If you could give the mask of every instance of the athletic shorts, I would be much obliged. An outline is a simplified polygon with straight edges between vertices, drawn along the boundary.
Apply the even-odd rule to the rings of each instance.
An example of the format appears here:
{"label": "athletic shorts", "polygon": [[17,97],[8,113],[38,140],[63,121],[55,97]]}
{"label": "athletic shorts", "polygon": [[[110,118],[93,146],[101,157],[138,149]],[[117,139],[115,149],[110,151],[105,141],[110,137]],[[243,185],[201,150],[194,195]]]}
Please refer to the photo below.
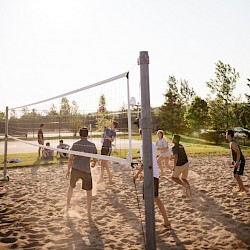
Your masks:
{"label": "athletic shorts", "polygon": [[183,165],[181,166],[176,166],[174,172],[172,174],[172,178],[179,178],[181,174],[181,178],[183,179],[187,179],[188,175],[189,168],[189,164],[188,162]]}
{"label": "athletic shorts", "polygon": [[105,155],[110,156],[111,154],[112,149],[110,146],[110,148],[102,146],[101,153],[101,155]]}
{"label": "athletic shorts", "polygon": [[70,180],[70,186],[75,189],[76,183],[79,179],[82,179],[82,189],[86,190],[87,191],[92,190],[92,178],[91,173],[87,173],[83,171],[81,171],[77,169],[72,168]]}
{"label": "athletic shorts", "polygon": [[234,176],[235,174],[242,175],[243,175],[245,163],[245,160],[241,160],[238,168],[234,168]]}
{"label": "athletic shorts", "polygon": [[164,152],[161,152],[160,155],[162,157],[170,157],[171,156],[171,152],[172,151],[168,150]]}
{"label": "athletic shorts", "polygon": [[[154,197],[158,197],[159,189],[159,179],[154,177]],[[144,198],[144,184],[143,186],[143,200]]]}

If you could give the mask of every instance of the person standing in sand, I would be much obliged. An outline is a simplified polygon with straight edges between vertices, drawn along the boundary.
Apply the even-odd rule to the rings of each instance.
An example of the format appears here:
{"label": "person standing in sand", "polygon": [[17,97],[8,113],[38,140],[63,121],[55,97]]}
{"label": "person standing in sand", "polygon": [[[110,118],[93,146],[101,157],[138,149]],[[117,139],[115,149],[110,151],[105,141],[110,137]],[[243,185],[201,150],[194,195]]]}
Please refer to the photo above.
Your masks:
{"label": "person standing in sand", "polygon": [[[115,139],[116,135],[116,132],[115,131],[118,126],[118,122],[114,121],[111,124],[110,129],[106,128],[105,128],[104,132],[103,145],[102,143],[101,155],[111,156],[112,147],[112,143]],[[112,175],[109,168],[107,160],[102,160],[101,163],[101,169],[100,176],[98,182],[99,183],[103,182],[104,180],[104,170],[106,170],[108,175],[110,186],[112,183]]]}
{"label": "person standing in sand", "polygon": [[[75,155],[70,154],[68,164],[68,169],[66,174],[66,178],[70,178],[70,184],[68,188],[67,197],[67,211],[68,211],[73,192],[73,190],[76,186],[76,182],[80,179],[82,179],[82,189],[86,190],[87,196],[87,215],[91,217],[92,194],[92,178],[90,164],[90,157],[81,156]],[[83,152],[88,153],[97,154],[97,149],[94,143],[87,140],[88,134],[88,129],[85,127],[81,128],[79,132],[81,139],[73,144],[71,150]],[[92,164],[91,162],[91,167],[95,167],[97,161],[94,157]]]}
{"label": "person standing in sand", "polygon": [[161,172],[161,176],[164,176],[164,174],[162,162],[164,161],[164,165],[171,171],[172,171],[172,168],[169,163],[171,155],[171,152],[169,148],[168,143],[165,137],[164,138],[164,134],[163,130],[158,130],[157,133],[157,138],[158,138],[156,142],[156,147],[157,149],[160,153],[159,157],[157,159],[157,163]]}
{"label": "person standing in sand", "polygon": [[172,180],[178,184],[182,185],[185,189],[185,192],[187,196],[191,195],[191,191],[189,182],[187,180],[189,168],[189,165],[187,155],[183,146],[179,143],[180,139],[180,135],[174,134],[172,138],[172,143],[173,141],[174,145],[172,149],[174,161],[174,164],[172,176]]}
{"label": "person standing in sand", "polygon": [[[159,173],[157,165],[157,153],[155,145],[152,142],[152,160],[153,168],[154,186],[154,201],[158,207],[163,217],[164,221],[163,226],[166,227],[171,228],[171,225],[168,219],[166,211],[164,205],[158,195],[159,195]],[[143,163],[140,168],[133,178],[134,182],[139,176],[143,170]],[[143,146],[141,144],[140,154],[142,160],[143,158]],[[140,128],[139,132],[141,136],[142,134],[142,130]]]}
{"label": "person standing in sand", "polygon": [[234,131],[232,130],[227,130],[226,133],[226,138],[229,142],[233,160],[232,164],[234,168],[234,177],[236,180],[239,186],[239,188],[238,192],[245,192],[246,190],[241,179],[242,174],[243,175],[245,163],[245,159],[240,148],[238,142],[233,139],[234,135]]}
{"label": "person standing in sand", "polygon": [[[38,132],[38,144],[40,145],[44,145],[44,140],[43,131],[44,125],[43,123],[41,124],[40,125]],[[41,152],[42,148],[40,146],[38,149],[38,158],[42,157],[41,156]]]}

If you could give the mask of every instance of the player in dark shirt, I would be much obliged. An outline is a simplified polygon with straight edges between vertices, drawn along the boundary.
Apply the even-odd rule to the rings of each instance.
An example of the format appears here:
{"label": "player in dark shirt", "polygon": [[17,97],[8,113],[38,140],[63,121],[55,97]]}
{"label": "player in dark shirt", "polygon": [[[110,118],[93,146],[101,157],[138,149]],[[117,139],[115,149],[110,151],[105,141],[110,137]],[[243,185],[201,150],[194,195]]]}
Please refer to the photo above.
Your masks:
{"label": "player in dark shirt", "polygon": [[[43,129],[45,125],[43,123],[41,124],[40,125],[38,132],[38,144],[40,145],[44,145],[44,142]],[[41,155],[41,151],[42,149],[40,146],[38,149],[38,157],[39,159]]]}
{"label": "player in dark shirt", "polygon": [[[104,138],[102,147],[101,151],[101,155],[111,156],[112,147],[112,143],[115,139],[116,135],[116,132],[115,131],[118,126],[118,122],[114,121],[111,124],[111,128],[109,129],[106,128],[104,132]],[[101,170],[99,179],[97,183],[100,183],[104,181],[104,170],[106,170],[109,180],[109,184],[112,184],[112,175],[109,168],[107,160],[102,160],[101,163]]]}
{"label": "player in dark shirt", "polygon": [[236,180],[239,186],[239,192],[243,192],[246,191],[240,176],[242,176],[244,171],[245,161],[245,159],[239,146],[237,142],[233,139],[234,135],[234,131],[232,130],[228,130],[226,133],[226,138],[229,142],[230,143],[230,147],[232,154],[233,161],[232,164],[234,167],[234,177]]}
{"label": "player in dark shirt", "polygon": [[180,138],[180,136],[176,134],[174,136],[173,134],[172,142],[174,143],[174,147],[172,149],[174,160],[174,166],[172,176],[172,180],[178,184],[182,185],[185,189],[185,192],[187,196],[191,195],[191,192],[189,183],[187,180],[188,175],[189,167],[188,159],[184,148],[183,145],[179,144]]}

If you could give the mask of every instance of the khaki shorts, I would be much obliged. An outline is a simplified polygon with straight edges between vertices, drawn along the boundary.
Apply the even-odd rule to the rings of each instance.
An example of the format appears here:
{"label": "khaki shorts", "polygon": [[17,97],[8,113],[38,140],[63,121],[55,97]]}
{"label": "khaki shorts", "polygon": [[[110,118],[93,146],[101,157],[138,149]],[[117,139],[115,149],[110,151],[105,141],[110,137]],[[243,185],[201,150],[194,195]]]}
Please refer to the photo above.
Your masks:
{"label": "khaki shorts", "polygon": [[172,151],[168,150],[164,152],[161,152],[160,155],[162,157],[170,157],[171,156],[171,152]]}
{"label": "khaki shorts", "polygon": [[110,148],[102,146],[101,153],[101,155],[105,155],[110,156],[111,154],[112,149],[110,146]]}
{"label": "khaki shorts", "polygon": [[186,163],[185,164],[181,166],[177,166],[176,165],[175,170],[172,175],[172,178],[179,178],[181,174],[181,178],[183,179],[187,179],[188,175],[189,168],[189,164],[188,162]]}

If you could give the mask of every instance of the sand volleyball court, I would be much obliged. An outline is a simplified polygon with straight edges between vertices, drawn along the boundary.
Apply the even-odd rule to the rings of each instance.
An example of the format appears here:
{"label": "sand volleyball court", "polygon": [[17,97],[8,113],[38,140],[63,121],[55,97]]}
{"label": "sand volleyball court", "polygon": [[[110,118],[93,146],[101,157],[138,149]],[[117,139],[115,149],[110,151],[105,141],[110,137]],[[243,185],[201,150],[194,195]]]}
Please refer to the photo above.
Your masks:
{"label": "sand volleyball court", "polygon": [[[130,167],[121,166],[117,164],[112,164],[114,185],[110,186],[106,182],[96,185],[99,175],[99,165],[93,171],[94,188],[93,190],[92,219],[87,218],[85,209],[86,195],[81,189],[79,181],[74,193],[69,214],[65,210],[67,188],[70,181],[65,179],[67,169],[66,165],[43,166],[9,169],[10,182],[0,182],[0,249],[125,249],[144,249],[144,236],[142,228],[145,229],[144,218],[144,207],[142,197],[142,183],[138,180],[136,190],[132,180],[133,172]],[[190,165],[189,179],[193,193],[192,197],[185,198],[181,188],[171,180],[169,171],[164,177],[160,178],[160,194],[165,206],[173,228],[169,231],[162,226],[162,218],[156,209],[156,231],[157,249],[250,249],[250,158],[247,158],[245,172],[243,179],[249,194],[238,194],[236,183],[232,177],[232,168],[228,165],[230,161],[230,157],[189,157]],[[140,206],[138,210],[138,202]]]}

